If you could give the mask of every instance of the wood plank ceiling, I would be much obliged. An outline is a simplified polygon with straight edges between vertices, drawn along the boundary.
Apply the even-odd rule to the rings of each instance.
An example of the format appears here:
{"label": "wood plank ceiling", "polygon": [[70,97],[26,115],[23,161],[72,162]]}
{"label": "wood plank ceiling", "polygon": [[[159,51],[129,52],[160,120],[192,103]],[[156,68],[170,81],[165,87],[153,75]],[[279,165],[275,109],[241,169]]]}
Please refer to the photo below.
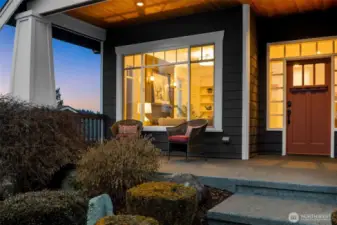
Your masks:
{"label": "wood plank ceiling", "polygon": [[[226,7],[245,3],[250,4],[256,13],[263,16],[271,16],[303,12],[315,10],[323,10],[337,5],[337,0],[108,0],[66,12],[71,16],[101,27],[110,27],[131,24],[174,17],[191,14],[198,12],[214,10],[220,9]],[[144,6],[141,7],[137,6],[137,2],[143,2]]]}

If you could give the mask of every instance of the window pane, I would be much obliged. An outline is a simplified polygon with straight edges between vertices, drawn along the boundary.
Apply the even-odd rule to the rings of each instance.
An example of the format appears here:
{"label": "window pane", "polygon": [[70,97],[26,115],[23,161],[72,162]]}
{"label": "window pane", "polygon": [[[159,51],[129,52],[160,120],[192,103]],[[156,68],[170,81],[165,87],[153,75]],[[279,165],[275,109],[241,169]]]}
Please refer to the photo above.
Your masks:
{"label": "window pane", "polygon": [[283,61],[274,61],[270,63],[270,70],[272,75],[278,75],[283,74]]}
{"label": "window pane", "polygon": [[165,62],[165,52],[155,52],[154,55],[154,64],[156,65],[160,64],[164,64]]}
{"label": "window pane", "polygon": [[271,79],[271,88],[282,88],[283,86],[283,76],[278,75],[276,76],[272,76]]}
{"label": "window pane", "polygon": [[191,48],[191,61],[197,61],[201,60],[201,47],[195,47]]}
{"label": "window pane", "polygon": [[270,116],[269,119],[269,127],[273,129],[275,129],[282,128],[283,126],[283,116]]}
{"label": "window pane", "polygon": [[276,103],[270,103],[270,114],[283,114],[283,102],[278,102]]}
{"label": "window pane", "polygon": [[334,57],[334,69],[336,72],[337,68],[337,57]]}
{"label": "window pane", "polygon": [[337,70],[336,72],[335,70],[334,75],[335,81],[334,79],[335,86],[337,83]]}
{"label": "window pane", "polygon": [[307,43],[302,43],[301,46],[301,55],[304,56],[316,55],[316,42],[305,42]]}
{"label": "window pane", "polygon": [[293,68],[293,86],[301,86],[303,85],[302,78],[302,65],[294,65]]}
{"label": "window pane", "polygon": [[146,126],[176,126],[186,121],[187,119],[188,89],[188,68],[187,64],[178,65],[162,66],[151,68],[145,68],[145,102],[150,104],[146,107],[152,109],[147,111],[145,106],[144,110],[147,121]]}
{"label": "window pane", "polygon": [[140,102],[141,90],[141,84],[140,86],[141,78],[141,69],[135,69],[133,70],[125,70],[124,75],[124,119],[132,119],[141,120],[141,115],[139,110],[138,110]]}
{"label": "window pane", "polygon": [[176,50],[170,50],[165,52],[166,60],[168,63],[175,63],[176,61]]}
{"label": "window pane", "polygon": [[178,49],[177,52],[177,62],[187,62],[188,60],[188,48],[183,48],[185,49]]}
{"label": "window pane", "polygon": [[203,46],[202,49],[202,60],[207,60],[214,59],[214,46],[212,45],[208,46]]}
{"label": "window pane", "polygon": [[289,57],[293,57],[300,56],[300,44],[287,44],[286,47],[286,56]]}
{"label": "window pane", "polygon": [[317,54],[331,54],[333,51],[333,41],[331,40],[328,40],[324,41],[318,41],[318,49]]}
{"label": "window pane", "polygon": [[149,65],[153,65],[154,63],[155,62],[153,53],[147,53],[143,55],[144,59],[144,62],[145,66]]}
{"label": "window pane", "polygon": [[304,85],[311,85],[315,84],[313,82],[313,65],[311,64],[309,65],[304,65]]}
{"label": "window pane", "polygon": [[271,96],[270,101],[283,101],[283,89],[272,89],[271,92]]}
{"label": "window pane", "polygon": [[270,46],[269,53],[269,58],[273,59],[274,58],[283,58],[284,56],[284,45],[272,45],[274,46]]}
{"label": "window pane", "polygon": [[315,85],[324,85],[325,83],[325,65],[324,63],[320,63],[315,65]]}
{"label": "window pane", "polygon": [[133,63],[134,57],[135,56],[131,55],[129,56],[125,56],[124,59],[124,68],[130,68],[134,67],[134,61]]}
{"label": "window pane", "polygon": [[142,66],[141,63],[141,55],[139,54],[140,55],[135,55],[134,58],[134,67],[141,67]]}
{"label": "window pane", "polygon": [[336,102],[337,100],[337,86],[334,87],[334,92],[335,94],[334,93],[335,99]]}
{"label": "window pane", "polygon": [[333,52],[337,53],[337,40],[334,41],[334,45],[335,51]]}
{"label": "window pane", "polygon": [[208,119],[209,126],[214,126],[214,68],[214,64],[205,66],[201,63],[192,63],[191,66],[191,113],[190,118],[193,119],[201,118]]}

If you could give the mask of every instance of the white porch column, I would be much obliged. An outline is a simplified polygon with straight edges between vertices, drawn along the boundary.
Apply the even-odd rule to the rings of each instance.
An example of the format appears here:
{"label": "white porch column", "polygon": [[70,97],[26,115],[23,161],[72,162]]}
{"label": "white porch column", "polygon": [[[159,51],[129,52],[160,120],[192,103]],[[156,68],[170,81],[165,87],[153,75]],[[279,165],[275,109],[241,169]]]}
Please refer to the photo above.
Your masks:
{"label": "white porch column", "polygon": [[35,14],[31,11],[27,11],[16,15],[16,31],[15,40],[11,78],[11,94],[22,99],[36,104],[43,105],[56,106],[54,67],[53,60],[52,37],[52,27],[50,22]]}

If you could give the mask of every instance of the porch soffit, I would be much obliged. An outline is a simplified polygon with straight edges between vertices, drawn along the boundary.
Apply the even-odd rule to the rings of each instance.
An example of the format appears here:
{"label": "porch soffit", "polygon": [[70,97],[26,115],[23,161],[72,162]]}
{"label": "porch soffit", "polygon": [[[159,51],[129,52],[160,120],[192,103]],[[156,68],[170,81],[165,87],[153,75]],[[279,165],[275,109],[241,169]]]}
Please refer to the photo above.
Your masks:
{"label": "porch soffit", "polygon": [[[68,11],[68,15],[69,15],[87,22],[104,28],[157,20],[173,17],[175,17],[192,14],[199,12],[216,10],[231,6],[243,4],[250,4],[252,8],[258,15],[265,16],[272,16],[306,12],[316,10],[322,10],[337,6],[337,0],[107,0],[100,3],[83,7]],[[139,7],[135,4],[139,1],[144,3],[144,7]]]}

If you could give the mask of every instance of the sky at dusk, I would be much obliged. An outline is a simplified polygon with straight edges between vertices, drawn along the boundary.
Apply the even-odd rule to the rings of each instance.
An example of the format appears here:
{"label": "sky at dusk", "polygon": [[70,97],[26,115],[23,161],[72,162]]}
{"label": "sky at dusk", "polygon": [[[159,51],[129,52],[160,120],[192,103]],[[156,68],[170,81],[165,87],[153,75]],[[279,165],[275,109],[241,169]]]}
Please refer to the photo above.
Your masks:
{"label": "sky at dusk", "polygon": [[7,0],[0,0],[0,10],[2,8]]}
{"label": "sky at dusk", "polygon": [[[53,39],[54,60],[56,87],[60,87],[63,100],[65,105],[69,105],[78,109],[87,109],[95,111],[100,111],[100,63],[101,59],[99,54],[94,54],[92,50],[57,40]],[[5,26],[0,32],[0,94],[5,94],[9,92],[10,75],[12,63],[13,48],[14,44],[15,28],[10,26]],[[6,0],[0,0],[0,8],[5,1]]]}

